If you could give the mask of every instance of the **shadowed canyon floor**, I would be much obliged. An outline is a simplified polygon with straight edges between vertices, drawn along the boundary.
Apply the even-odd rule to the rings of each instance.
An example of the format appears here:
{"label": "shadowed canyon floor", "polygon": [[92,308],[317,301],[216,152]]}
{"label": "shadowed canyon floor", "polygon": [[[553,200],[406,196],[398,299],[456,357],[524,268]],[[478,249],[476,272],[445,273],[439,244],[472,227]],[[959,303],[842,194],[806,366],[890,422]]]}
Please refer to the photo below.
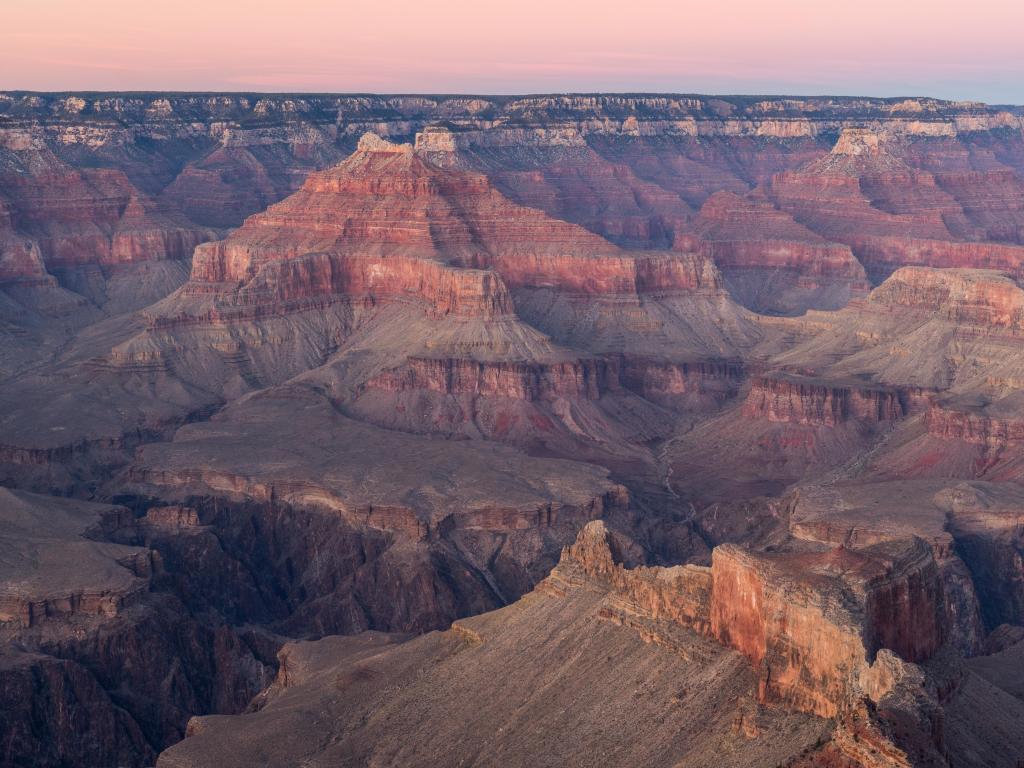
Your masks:
{"label": "shadowed canyon floor", "polygon": [[334,765],[1009,766],[1024,758],[1024,700],[1019,671],[1024,635],[1024,111],[925,99],[770,99],[667,96],[433,97],[0,93],[0,765]]}

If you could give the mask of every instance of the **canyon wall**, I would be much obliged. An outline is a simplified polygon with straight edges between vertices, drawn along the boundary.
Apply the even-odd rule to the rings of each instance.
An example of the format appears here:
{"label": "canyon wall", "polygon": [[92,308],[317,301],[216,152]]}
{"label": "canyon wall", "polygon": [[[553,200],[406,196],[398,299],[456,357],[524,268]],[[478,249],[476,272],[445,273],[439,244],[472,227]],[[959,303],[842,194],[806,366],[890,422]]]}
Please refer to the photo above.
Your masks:
{"label": "canyon wall", "polygon": [[607,584],[641,615],[673,622],[710,636],[747,657],[759,672],[759,699],[827,717],[854,711],[864,695],[880,702],[893,684],[890,667],[906,662],[924,662],[937,653],[944,642],[942,588],[930,548],[920,539],[872,546],[857,551],[841,547],[826,551],[772,554],[751,552],[734,545],[721,545],[714,549],[711,567],[625,568],[615,540],[598,521],[583,528],[575,544],[566,548],[551,580],[572,579],[577,572]]}
{"label": "canyon wall", "polygon": [[891,424],[903,416],[906,410],[896,390],[842,384],[783,376],[757,377],[753,382],[743,405],[743,415],[753,419],[762,418],[774,422],[833,427],[851,421],[867,424]]}

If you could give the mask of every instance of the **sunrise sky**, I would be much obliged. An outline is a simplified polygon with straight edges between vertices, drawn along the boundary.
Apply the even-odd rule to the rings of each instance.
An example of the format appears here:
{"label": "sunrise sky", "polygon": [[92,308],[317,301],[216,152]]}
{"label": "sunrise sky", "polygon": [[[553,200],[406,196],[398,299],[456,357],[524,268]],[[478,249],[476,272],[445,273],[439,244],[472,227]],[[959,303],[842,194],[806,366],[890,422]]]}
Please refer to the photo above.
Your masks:
{"label": "sunrise sky", "polygon": [[0,88],[46,90],[220,90],[475,93],[520,93],[566,91],[645,91],[816,94],[925,95],[1003,103],[1024,103],[1024,3],[1019,0],[841,0],[747,0],[575,2],[552,0],[406,0],[349,2],[262,0],[0,0]]}

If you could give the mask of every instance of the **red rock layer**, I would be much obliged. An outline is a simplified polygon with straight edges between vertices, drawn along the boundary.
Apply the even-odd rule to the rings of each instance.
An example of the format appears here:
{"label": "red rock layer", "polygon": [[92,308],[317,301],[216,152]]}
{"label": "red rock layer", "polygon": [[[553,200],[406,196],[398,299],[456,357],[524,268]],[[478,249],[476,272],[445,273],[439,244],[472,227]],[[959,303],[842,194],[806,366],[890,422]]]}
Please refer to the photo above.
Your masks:
{"label": "red rock layer", "polygon": [[940,268],[973,268],[1006,271],[1018,277],[1024,275],[1024,247],[995,243],[949,241],[914,238],[861,236],[855,234],[846,239],[870,274],[877,280],[883,279],[902,266],[924,266]]}
{"label": "red rock layer", "polygon": [[869,424],[894,422],[904,415],[905,410],[897,391],[883,388],[858,387],[780,376],[767,376],[755,379],[743,405],[743,414],[750,418],[779,422],[832,427],[851,421]]}
{"label": "red rock layer", "polygon": [[862,287],[867,284],[863,269],[847,246],[830,242],[796,222],[791,215],[774,207],[768,200],[758,195],[744,197],[728,192],[719,192],[707,199],[698,216],[676,243],[676,247],[682,250],[696,250],[713,259],[720,269],[756,268],[792,270],[807,278],[830,278],[857,281]]}
{"label": "red rock layer", "polygon": [[939,316],[961,325],[1016,332],[1024,329],[1024,291],[1012,280],[991,272],[967,270],[940,270],[906,267],[898,270],[870,295],[871,304],[918,311]]}
{"label": "red rock layer", "polygon": [[197,248],[188,292],[203,292],[203,284],[234,284],[241,287],[237,299],[243,304],[283,302],[331,294],[392,298],[414,293],[438,305],[438,313],[493,315],[511,309],[500,279],[491,274],[453,269],[455,265],[470,270],[494,269],[511,289],[553,287],[576,295],[661,293],[719,290],[717,272],[707,260],[684,254],[629,254],[577,226],[515,204],[494,190],[482,174],[435,166],[422,159],[408,145],[396,146],[368,133],[350,158],[331,170],[311,175],[299,192],[249,220],[226,240]]}
{"label": "red rock layer", "polygon": [[[615,242],[667,246],[671,244],[674,233],[683,227],[692,210],[678,195],[639,177],[627,164],[610,162],[588,148],[579,148],[562,153],[562,157],[539,160],[536,166],[521,170],[522,161],[513,156],[519,148],[514,148],[506,154],[501,153],[492,161],[493,151],[488,153],[479,165],[487,169],[489,177],[502,192],[520,204],[539,209],[555,217],[576,223]],[[506,170],[505,162],[513,167]]]}
{"label": "red rock layer", "polygon": [[982,411],[974,412],[934,404],[925,412],[925,421],[929,434],[940,439],[954,441],[996,449],[1007,447],[1011,444],[1024,445],[1024,418],[991,415]]}
{"label": "red rock layer", "polygon": [[621,364],[620,377],[623,386],[648,400],[663,405],[678,407],[688,404],[699,407],[712,408],[734,396],[745,376],[743,362],[734,360],[714,360],[677,363],[624,356]]}
{"label": "red rock layer", "polygon": [[831,718],[850,705],[859,696],[859,673],[869,671],[878,649],[887,647],[908,661],[927,660],[942,644],[942,605],[936,565],[926,544],[916,541],[907,549],[882,558],[840,547],[827,553],[798,555],[761,555],[745,552],[732,545],[722,545],[713,551],[711,613],[711,633],[722,642],[742,652],[762,671],[760,694],[763,701],[774,701]]}
{"label": "red rock layer", "polygon": [[391,392],[425,390],[451,395],[464,394],[503,397],[531,402],[556,397],[566,397],[596,400],[611,387],[618,387],[618,372],[615,365],[604,360],[587,359],[554,363],[504,362],[481,362],[464,359],[431,359],[411,358],[402,367],[383,372],[367,382],[366,387]]}
{"label": "red rock layer", "polygon": [[608,391],[627,389],[653,402],[676,403],[691,398],[701,398],[713,403],[720,403],[733,395],[743,378],[743,366],[740,362],[714,361],[675,363],[624,356],[620,358],[594,358],[550,363],[532,362],[490,362],[448,358],[438,359],[410,358],[403,366],[380,373],[365,384],[364,388],[395,392],[423,390],[455,395],[464,394],[506,397],[530,402],[557,397],[569,397],[595,400]]}
{"label": "red rock layer", "polygon": [[562,560],[547,582],[554,588],[565,579],[591,578],[611,586],[624,600],[630,612],[677,623],[713,637],[747,656],[761,673],[759,696],[765,703],[778,703],[828,718],[853,710],[865,694],[877,702],[891,690],[900,660],[922,661],[931,657],[943,643],[943,602],[938,570],[928,545],[915,538],[856,551],[840,548],[814,553],[753,553],[729,544],[714,549],[711,569],[688,565],[671,568],[624,568],[617,542],[598,521],[582,529],[575,544],[563,550]]}
{"label": "red rock layer", "polygon": [[0,174],[0,184],[7,199],[7,215],[14,230],[38,244],[39,252],[48,269],[76,267],[89,264],[114,265],[139,261],[188,258],[196,245],[212,237],[213,233],[163,211],[136,188],[122,171],[105,168],[73,169],[44,149],[30,149],[18,154],[19,160],[29,168],[29,172]]}
{"label": "red rock layer", "polygon": [[614,253],[616,247],[576,226],[550,218],[539,211],[514,205],[493,189],[483,174],[443,169],[425,162],[407,145],[393,145],[368,133],[352,156],[335,168],[311,175],[300,191],[261,214],[249,218],[240,230],[205,254],[192,278],[199,281],[244,281],[254,276],[262,263],[320,251],[386,256],[401,255],[450,260],[481,266],[494,254]]}
{"label": "red rock layer", "polygon": [[443,535],[459,530],[512,531],[534,530],[543,531],[561,524],[570,524],[578,526],[600,519],[614,512],[626,509],[629,504],[628,490],[621,486],[616,486],[613,490],[593,498],[585,504],[571,505],[554,502],[532,509],[494,507],[486,509],[453,512],[438,523],[437,528]]}
{"label": "red rock layer", "polygon": [[[397,256],[385,257],[344,256],[334,253],[312,253],[306,255],[266,262],[234,296],[234,304],[279,306],[308,299],[341,296],[364,300],[372,304],[381,301],[401,301],[416,298],[427,302],[434,316],[456,315],[492,318],[511,314],[513,310],[511,298],[501,277],[492,270],[452,268],[436,261]],[[225,262],[221,258],[226,240],[197,248],[193,269],[193,281],[185,287],[186,294],[199,295],[211,289],[203,284],[208,277],[222,277]]]}
{"label": "red rock layer", "polygon": [[[1024,251],[1012,245],[973,242],[996,234],[974,225],[958,200],[941,186],[930,172],[912,167],[895,155],[899,148],[890,140],[867,131],[848,129],[843,132],[832,153],[801,168],[777,174],[765,185],[764,194],[778,207],[790,213],[800,223],[829,239],[849,245],[872,277],[881,279],[899,266],[911,264],[938,267],[966,267],[1008,269],[1020,273],[1024,259]],[[979,200],[989,193],[982,183],[970,196],[972,212],[985,207]],[[1005,208],[1001,193],[994,191],[990,202],[996,209]]]}
{"label": "red rock layer", "polygon": [[[191,220],[206,226],[224,228],[237,226],[249,215],[262,210],[294,190],[298,185],[298,180],[294,185],[286,183],[294,174],[297,179],[301,179],[297,169],[287,167],[305,165],[296,157],[280,157],[283,147],[262,160],[245,146],[221,146],[196,161],[185,166],[170,185],[163,190],[160,200],[185,214]],[[304,170],[314,170],[311,165]]]}
{"label": "red rock layer", "polygon": [[47,272],[37,245],[30,239],[11,234],[0,229],[0,284],[9,283],[18,283],[24,285],[50,285],[56,282]]}
{"label": "red rock layer", "polygon": [[995,169],[936,172],[935,176],[938,186],[957,200],[971,224],[987,239],[1024,244],[1024,183],[1012,169],[1003,167]]}

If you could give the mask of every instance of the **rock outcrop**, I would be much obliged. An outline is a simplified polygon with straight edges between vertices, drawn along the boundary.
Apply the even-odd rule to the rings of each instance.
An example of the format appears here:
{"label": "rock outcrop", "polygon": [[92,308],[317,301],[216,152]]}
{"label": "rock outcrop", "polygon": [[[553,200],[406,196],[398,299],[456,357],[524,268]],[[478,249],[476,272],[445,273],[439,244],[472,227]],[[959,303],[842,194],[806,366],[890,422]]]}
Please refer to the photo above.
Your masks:
{"label": "rock outcrop", "polygon": [[871,304],[927,313],[963,326],[976,326],[986,331],[1014,333],[1024,330],[1024,291],[1013,280],[994,272],[982,270],[940,270],[905,267],[898,270],[871,294]]}
{"label": "rock outcrop", "polygon": [[795,315],[809,308],[834,310],[844,305],[853,297],[866,295],[869,286],[864,269],[847,246],[830,242],[795,221],[791,215],[774,207],[771,202],[758,195],[743,197],[730,192],[719,192],[708,198],[697,217],[675,241],[676,249],[696,251],[712,260],[725,276],[731,293],[740,301],[754,310]]}
{"label": "rock outcrop", "polygon": [[[830,240],[848,245],[876,282],[892,273],[898,266],[969,267],[1012,270],[1019,275],[1022,254],[1019,246],[996,243],[968,242],[993,239],[989,228],[978,226],[984,214],[979,217],[977,208],[991,206],[1001,217],[1007,213],[1003,197],[995,193],[984,202],[954,184],[940,185],[931,171],[908,164],[903,140],[886,132],[846,128],[829,154],[800,168],[777,174],[765,185],[764,193],[775,205],[791,214],[797,221]],[[1015,223],[1021,214],[1018,209],[1008,215]],[[1015,231],[1017,223],[1008,226]]]}
{"label": "rock outcrop", "polygon": [[196,619],[175,596],[156,590],[163,567],[158,555],[148,549],[103,541],[101,536],[126,524],[132,518],[126,509],[0,489],[0,638],[5,646],[0,658],[0,719],[9,756],[32,756],[32,764],[43,766],[79,764],[142,766],[150,764],[156,753],[183,736],[186,718],[194,711],[238,713],[265,684],[266,668],[230,628]]}
{"label": "rock outcrop", "polygon": [[747,551],[730,544],[714,548],[711,569],[692,566],[669,568],[625,568],[616,558],[616,544],[599,521],[583,529],[574,545],[565,549],[553,579],[556,584],[578,572],[606,584],[642,614],[653,619],[663,618],[712,637],[745,655],[760,672],[759,699],[827,717],[854,710],[863,695],[880,701],[894,681],[882,667],[929,660],[944,643],[942,588],[931,549],[921,540],[895,541],[854,550],[841,547],[825,551],[767,554]]}
{"label": "rock outcrop", "polygon": [[768,376],[754,379],[743,406],[743,415],[753,419],[764,419],[774,422],[833,427],[851,420],[869,425],[893,423],[904,415],[905,409],[896,390],[842,384],[790,376]]}

